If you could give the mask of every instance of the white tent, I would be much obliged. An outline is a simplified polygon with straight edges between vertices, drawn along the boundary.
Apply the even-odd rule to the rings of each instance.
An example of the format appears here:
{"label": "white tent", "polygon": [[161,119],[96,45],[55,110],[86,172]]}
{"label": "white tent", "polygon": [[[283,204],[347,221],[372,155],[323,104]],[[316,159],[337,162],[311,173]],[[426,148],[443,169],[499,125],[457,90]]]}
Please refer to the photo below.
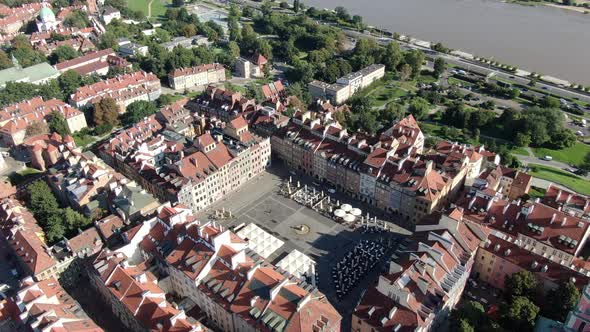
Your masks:
{"label": "white tent", "polygon": [[347,213],[343,210],[341,209],[337,209],[334,211],[334,215],[337,217],[341,218],[345,216],[346,214]]}
{"label": "white tent", "polygon": [[352,210],[352,206],[348,204],[343,204],[339,207],[346,212],[348,212]]}
{"label": "white tent", "polygon": [[354,216],[350,214],[346,214],[343,218],[344,221],[347,222],[352,222],[356,219],[355,218]]}
{"label": "white tent", "polygon": [[359,208],[353,208],[350,212],[353,216],[357,217],[361,216],[362,212]]}

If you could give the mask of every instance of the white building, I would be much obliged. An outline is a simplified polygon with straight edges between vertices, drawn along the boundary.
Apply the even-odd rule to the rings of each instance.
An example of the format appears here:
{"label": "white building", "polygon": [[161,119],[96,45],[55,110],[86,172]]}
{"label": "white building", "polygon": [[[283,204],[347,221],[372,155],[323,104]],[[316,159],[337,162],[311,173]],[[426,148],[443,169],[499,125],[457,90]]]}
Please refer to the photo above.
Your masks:
{"label": "white building", "polygon": [[182,90],[191,88],[197,86],[202,86],[226,81],[226,75],[224,66],[217,63],[212,64],[205,64],[198,66],[187,68],[183,68],[177,69],[168,74],[168,80],[171,87],[175,90]]}

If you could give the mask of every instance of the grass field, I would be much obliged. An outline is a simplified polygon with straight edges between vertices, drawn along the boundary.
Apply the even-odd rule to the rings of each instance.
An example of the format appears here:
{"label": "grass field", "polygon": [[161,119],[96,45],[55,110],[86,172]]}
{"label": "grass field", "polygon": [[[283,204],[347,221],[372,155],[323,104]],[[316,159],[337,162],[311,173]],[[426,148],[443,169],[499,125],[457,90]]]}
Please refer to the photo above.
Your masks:
{"label": "grass field", "polygon": [[579,165],[583,162],[586,155],[590,153],[590,145],[582,143],[576,143],[575,145],[569,148],[558,150],[551,149],[545,148],[534,148],[533,151],[536,157],[540,157],[549,156],[553,157],[553,160],[558,161],[569,164]]}
{"label": "grass field", "polygon": [[548,180],[567,187],[575,191],[585,195],[590,195],[590,181],[584,179],[565,171],[560,170],[558,169],[537,164],[531,164],[527,165],[531,168],[529,174],[535,177],[542,179]]}
{"label": "grass field", "polygon": [[[164,0],[152,0],[151,3],[151,17],[157,18],[164,15],[166,11],[167,7],[168,1]],[[150,3],[150,0],[128,0],[127,2],[128,6],[131,10],[140,11],[144,13],[147,16],[149,13],[148,7]]]}

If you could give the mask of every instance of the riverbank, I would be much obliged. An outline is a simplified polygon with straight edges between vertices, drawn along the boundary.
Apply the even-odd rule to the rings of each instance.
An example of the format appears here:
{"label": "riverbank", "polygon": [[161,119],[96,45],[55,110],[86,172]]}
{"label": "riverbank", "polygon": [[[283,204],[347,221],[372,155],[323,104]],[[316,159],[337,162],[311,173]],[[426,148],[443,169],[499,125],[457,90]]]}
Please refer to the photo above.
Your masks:
{"label": "riverbank", "polygon": [[556,8],[565,10],[572,11],[584,14],[590,14],[590,8],[585,7],[571,6],[559,4],[551,2],[543,1],[537,1],[515,0],[506,0],[505,3],[522,5],[523,6],[533,6],[531,7],[540,6],[544,6]]}

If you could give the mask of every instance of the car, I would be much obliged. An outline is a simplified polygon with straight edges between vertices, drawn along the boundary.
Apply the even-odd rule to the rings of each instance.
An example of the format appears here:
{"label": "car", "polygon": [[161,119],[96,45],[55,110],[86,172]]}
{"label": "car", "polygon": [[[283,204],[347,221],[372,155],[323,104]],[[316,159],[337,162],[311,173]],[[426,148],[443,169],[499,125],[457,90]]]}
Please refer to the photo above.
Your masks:
{"label": "car", "polygon": [[510,79],[514,79],[516,77],[512,76],[509,76]]}
{"label": "car", "polygon": [[312,182],[312,184],[319,187],[320,186],[322,185],[318,182],[314,182],[316,181]]}
{"label": "car", "polygon": [[481,302],[484,304],[488,304],[488,302],[485,298],[481,297],[480,299],[480,303]]}
{"label": "car", "polygon": [[583,137],[584,135],[585,134],[581,131],[577,131],[576,134],[578,136]]}
{"label": "car", "polygon": [[541,158],[542,159],[546,161],[552,161],[553,159],[551,156],[547,155]]}
{"label": "car", "polygon": [[569,167],[567,168],[565,168],[565,170],[571,173],[576,174],[577,174],[577,173],[579,170],[575,168]]}
{"label": "car", "polygon": [[16,269],[12,269],[10,272],[13,277],[18,277],[19,275],[17,270]]}
{"label": "car", "polygon": [[333,188],[329,188],[328,191],[330,194],[335,194],[336,192],[337,191]]}
{"label": "car", "polygon": [[289,171],[290,174],[294,176],[297,175],[296,172],[291,170],[292,171]]}
{"label": "car", "polygon": [[543,91],[544,90],[545,90],[549,89],[545,86],[542,86]]}

